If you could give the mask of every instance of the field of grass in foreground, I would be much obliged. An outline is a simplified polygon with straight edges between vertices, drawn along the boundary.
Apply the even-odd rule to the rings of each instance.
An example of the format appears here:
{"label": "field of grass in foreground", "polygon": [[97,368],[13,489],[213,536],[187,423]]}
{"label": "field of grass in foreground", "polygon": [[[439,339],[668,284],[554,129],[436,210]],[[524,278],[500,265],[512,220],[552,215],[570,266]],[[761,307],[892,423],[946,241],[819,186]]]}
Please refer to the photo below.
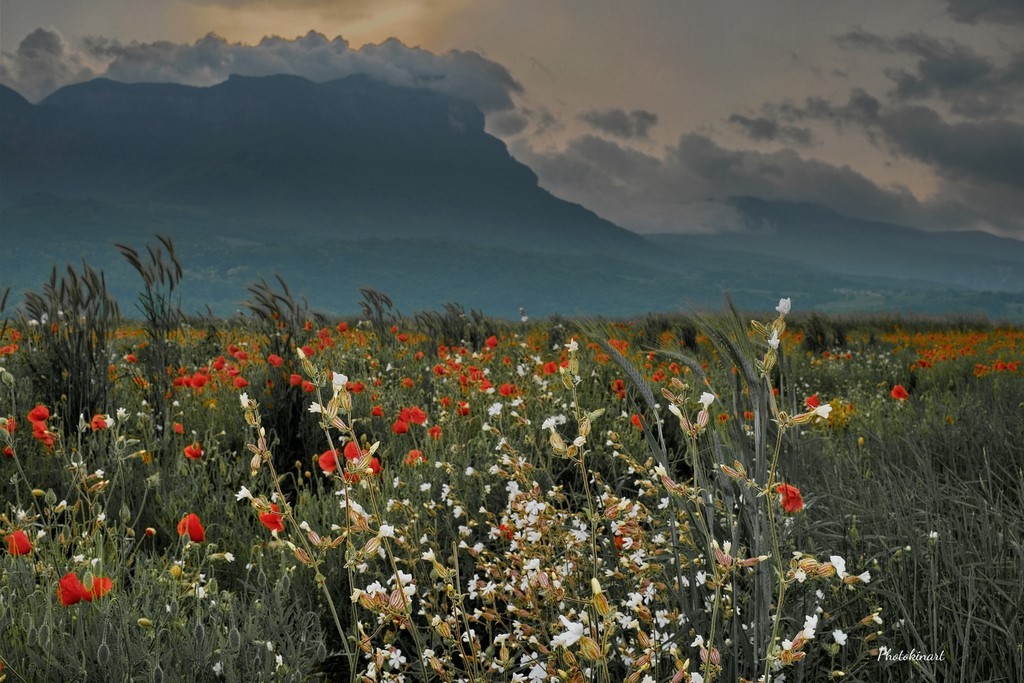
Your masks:
{"label": "field of grass in foreground", "polygon": [[1021,380],[1024,330],[974,324],[871,320],[845,321],[776,313],[756,317],[648,318],[629,323],[551,321],[513,325],[451,310],[410,319],[390,318],[385,307],[368,306],[366,321],[327,321],[270,299],[244,320],[186,322],[151,309],[146,322],[132,325],[97,307],[85,318],[36,308],[37,319],[6,322],[0,340],[0,537],[0,680],[665,681],[1017,681],[1024,678],[1024,510],[1024,384]]}

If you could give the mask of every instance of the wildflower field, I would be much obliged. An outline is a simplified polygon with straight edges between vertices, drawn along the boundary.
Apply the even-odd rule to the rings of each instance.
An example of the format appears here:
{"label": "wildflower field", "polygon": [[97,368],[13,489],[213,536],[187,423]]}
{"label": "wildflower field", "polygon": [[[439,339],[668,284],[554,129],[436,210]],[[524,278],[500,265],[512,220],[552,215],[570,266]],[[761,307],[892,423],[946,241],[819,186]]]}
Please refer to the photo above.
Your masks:
{"label": "wildflower field", "polygon": [[0,680],[19,681],[762,681],[1018,681],[1024,679],[1024,380],[1024,330],[966,321],[840,320],[799,313],[799,301],[767,302],[763,313],[641,317],[631,321],[497,321],[457,307],[402,318],[384,295],[366,291],[361,319],[329,320],[308,311],[281,283],[253,285],[246,315],[230,320],[186,318],[170,302],[180,270],[159,249],[135,261],[145,284],[133,321],[105,297],[99,275],[86,271],[59,276],[0,324]]}

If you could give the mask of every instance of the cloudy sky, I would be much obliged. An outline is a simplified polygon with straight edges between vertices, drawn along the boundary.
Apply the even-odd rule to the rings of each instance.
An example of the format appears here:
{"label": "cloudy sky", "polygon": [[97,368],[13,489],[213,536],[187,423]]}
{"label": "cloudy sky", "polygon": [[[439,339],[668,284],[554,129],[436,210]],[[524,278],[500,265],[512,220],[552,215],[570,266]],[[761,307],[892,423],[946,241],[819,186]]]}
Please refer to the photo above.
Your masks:
{"label": "cloudy sky", "polygon": [[820,204],[850,216],[908,224],[931,230],[979,229],[1024,239],[1024,1],[1015,0],[865,0],[853,4],[812,0],[485,0],[0,0],[0,81],[36,102],[62,85],[101,76],[127,81],[168,81],[210,86],[233,74],[295,73],[318,81],[363,72],[393,83],[428,87],[471,99],[487,114],[488,129],[505,140],[514,156],[534,169],[544,187],[638,232],[701,232],[739,229],[727,199],[743,195]]}

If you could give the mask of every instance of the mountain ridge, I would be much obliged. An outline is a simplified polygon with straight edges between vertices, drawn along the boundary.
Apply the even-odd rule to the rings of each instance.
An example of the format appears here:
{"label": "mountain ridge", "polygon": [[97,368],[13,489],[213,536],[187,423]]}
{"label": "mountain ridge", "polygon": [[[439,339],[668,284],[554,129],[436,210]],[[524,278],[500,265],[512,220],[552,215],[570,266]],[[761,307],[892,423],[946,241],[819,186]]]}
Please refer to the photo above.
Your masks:
{"label": "mountain ridge", "polygon": [[[995,241],[974,255],[961,248],[962,282],[907,255],[932,238],[909,227],[852,220],[816,205],[795,206],[753,198],[733,199],[752,229],[741,236],[640,236],[543,189],[533,171],[512,157],[505,143],[484,131],[484,115],[469,102],[430,91],[388,85],[359,74],[318,84],[298,76],[236,77],[206,88],[173,84],[130,84],[101,79],[62,88],[36,105],[0,85],[0,215],[5,248],[0,254],[0,285],[20,293],[45,281],[52,263],[77,262],[84,256],[107,272],[111,288],[124,304],[137,290],[136,276],[118,257],[113,243],[143,244],[156,232],[174,238],[187,270],[182,287],[184,307],[232,314],[246,296],[245,285],[278,272],[326,313],[352,313],[362,286],[390,293],[401,306],[434,307],[453,301],[502,315],[523,305],[530,313],[615,314],[676,310],[685,305],[717,307],[728,292],[741,307],[759,307],[788,295],[820,310],[977,310],[996,317],[1024,317],[1024,295],[989,296],[986,282],[1019,292],[1012,272],[1001,280],[981,276],[1014,267],[1016,252]],[[875,263],[841,233],[853,229],[876,235],[898,234],[904,268]],[[928,258],[947,268],[951,256],[941,250]],[[852,257],[845,265],[831,251]]]}

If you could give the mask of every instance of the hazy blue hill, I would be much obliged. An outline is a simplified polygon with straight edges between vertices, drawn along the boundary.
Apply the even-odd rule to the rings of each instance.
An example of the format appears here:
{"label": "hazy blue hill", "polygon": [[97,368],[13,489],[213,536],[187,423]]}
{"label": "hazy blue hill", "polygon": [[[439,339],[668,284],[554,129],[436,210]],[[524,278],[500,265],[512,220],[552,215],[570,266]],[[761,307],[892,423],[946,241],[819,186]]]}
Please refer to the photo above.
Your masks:
{"label": "hazy blue hill", "polygon": [[893,224],[851,218],[817,205],[765,200],[743,196],[733,201],[744,216],[749,229],[741,233],[678,236],[660,235],[651,238],[660,243],[685,248],[705,247],[760,254],[766,259],[780,258],[803,263],[812,263],[827,271],[871,278],[881,277],[979,291],[1024,292],[1024,242],[977,232],[933,233]]}

